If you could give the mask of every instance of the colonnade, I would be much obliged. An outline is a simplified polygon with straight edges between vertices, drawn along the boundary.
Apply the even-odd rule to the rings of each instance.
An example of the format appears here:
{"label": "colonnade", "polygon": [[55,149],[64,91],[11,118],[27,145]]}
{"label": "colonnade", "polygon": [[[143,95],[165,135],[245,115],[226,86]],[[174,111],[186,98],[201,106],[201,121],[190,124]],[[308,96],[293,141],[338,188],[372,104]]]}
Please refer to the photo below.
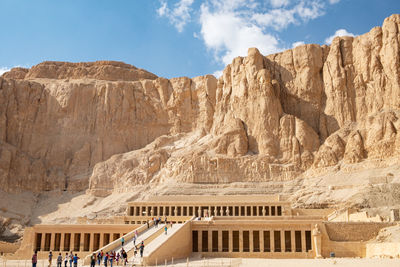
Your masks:
{"label": "colonnade", "polygon": [[312,249],[311,230],[287,230],[283,229],[263,230],[229,230],[211,229],[209,230],[192,230],[192,248],[193,252],[226,252],[230,253],[239,252],[268,252],[272,253],[283,252],[307,252]]}
{"label": "colonnade", "polygon": [[210,206],[188,206],[176,205],[160,206],[147,205],[143,206],[130,206],[128,210],[128,216],[195,216],[199,217],[220,216],[282,216],[282,206],[278,205],[268,206],[252,205],[230,206],[232,205]]}
{"label": "colonnade", "polygon": [[95,251],[113,241],[126,234],[126,233],[115,232],[105,233],[72,232],[74,233],[35,233],[35,250],[38,251],[72,251],[76,252],[83,251]]}

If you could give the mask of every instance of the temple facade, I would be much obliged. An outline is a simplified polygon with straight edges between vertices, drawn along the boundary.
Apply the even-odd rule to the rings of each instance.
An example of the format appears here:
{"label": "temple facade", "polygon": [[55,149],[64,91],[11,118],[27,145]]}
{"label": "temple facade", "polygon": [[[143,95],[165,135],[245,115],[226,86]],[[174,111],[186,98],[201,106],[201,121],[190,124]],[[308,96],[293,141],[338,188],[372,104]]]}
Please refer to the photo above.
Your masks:
{"label": "temple facade", "polygon": [[[129,257],[133,257],[133,242],[134,236],[145,243],[146,249],[143,260],[147,265],[173,258],[177,259],[196,256],[205,257],[245,257],[268,258],[319,258],[332,256],[341,257],[367,257],[367,241],[376,236],[380,229],[389,226],[391,222],[358,222],[340,221],[341,213],[332,209],[302,209],[292,208],[291,203],[278,196],[251,195],[253,196],[156,196],[144,201],[127,202],[126,215],[100,220],[89,220],[81,217],[80,224],[68,225],[36,225],[26,229],[23,241],[18,251],[9,257],[16,259],[29,258],[34,250],[38,251],[39,258],[46,258],[49,251],[58,252],[72,251],[87,261],[91,253],[101,251],[117,251],[122,248],[121,240],[123,236],[126,243],[125,248]],[[161,221],[155,226],[155,219]],[[166,225],[169,233],[164,233]]]}

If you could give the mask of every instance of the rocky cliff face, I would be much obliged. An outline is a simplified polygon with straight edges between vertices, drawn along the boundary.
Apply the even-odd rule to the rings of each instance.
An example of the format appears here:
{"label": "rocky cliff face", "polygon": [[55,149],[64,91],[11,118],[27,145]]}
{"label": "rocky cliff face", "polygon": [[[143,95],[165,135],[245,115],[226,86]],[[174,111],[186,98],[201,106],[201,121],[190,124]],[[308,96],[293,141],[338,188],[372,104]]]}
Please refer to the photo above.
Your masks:
{"label": "rocky cliff face", "polygon": [[88,189],[87,194],[104,196],[117,192],[135,191],[137,186],[150,184],[155,187],[174,181],[179,184],[215,184],[281,182],[322,174],[326,171],[378,159],[397,165],[400,147],[400,15],[393,15],[385,20],[382,27],[376,27],[366,34],[354,38],[346,37],[335,38],[331,46],[305,45],[273,55],[262,56],[256,48],[250,48],[247,57],[239,57],[227,66],[219,80],[210,75],[193,78],[176,78],[168,80],[129,65],[117,62],[72,63],[44,62],[30,69],[16,68],[0,77],[0,189],[7,192],[56,190],[79,191]]}

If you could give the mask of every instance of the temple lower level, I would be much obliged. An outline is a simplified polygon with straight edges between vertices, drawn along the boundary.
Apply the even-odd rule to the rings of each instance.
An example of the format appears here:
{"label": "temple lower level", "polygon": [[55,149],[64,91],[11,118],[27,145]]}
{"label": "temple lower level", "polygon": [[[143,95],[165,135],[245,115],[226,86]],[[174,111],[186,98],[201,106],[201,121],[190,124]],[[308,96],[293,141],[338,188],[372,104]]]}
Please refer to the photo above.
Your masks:
{"label": "temple lower level", "polygon": [[[347,257],[366,257],[368,253],[368,240],[375,238],[380,229],[394,224],[394,222],[387,222],[367,220],[354,222],[348,220],[350,212],[345,213],[332,209],[293,209],[291,203],[282,199],[278,196],[158,196],[148,200],[127,203],[126,215],[100,220],[79,219],[79,224],[63,225],[36,225],[26,229],[21,246],[13,255],[9,255],[9,259],[29,259],[34,251],[38,251],[39,258],[46,258],[49,252],[75,252],[86,264],[91,253],[114,251],[122,249],[121,239],[125,239],[125,248],[129,257],[133,257],[134,246],[133,242],[134,236],[145,243],[146,248],[142,262],[151,265],[172,257],[176,259],[195,256],[208,257],[299,258]],[[160,221],[155,225],[156,220]]]}

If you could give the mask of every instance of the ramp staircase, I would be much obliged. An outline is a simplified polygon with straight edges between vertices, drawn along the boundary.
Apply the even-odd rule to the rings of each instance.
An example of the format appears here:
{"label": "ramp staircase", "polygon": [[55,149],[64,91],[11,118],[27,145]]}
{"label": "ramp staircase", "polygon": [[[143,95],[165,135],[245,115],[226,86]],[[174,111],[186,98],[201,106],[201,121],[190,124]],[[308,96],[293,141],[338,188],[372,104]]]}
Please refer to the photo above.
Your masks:
{"label": "ramp staircase", "polygon": [[[107,252],[115,251],[116,253],[121,252],[122,248],[125,250],[128,256],[128,259],[132,257],[134,253],[134,242],[133,242],[136,231],[137,231],[138,235],[135,243],[137,247],[142,241],[146,244],[162,233],[164,229],[165,224],[160,223],[156,227],[152,221],[149,224],[149,229],[146,224],[145,224],[138,228],[133,230],[125,235],[102,247],[93,253],[97,254],[102,250],[104,254]],[[90,265],[90,260],[91,254],[90,254],[84,258],[84,265]],[[124,246],[122,247],[121,241],[124,237]]]}
{"label": "ramp staircase", "polygon": [[164,233],[164,226],[163,231],[152,236],[152,238],[144,242],[144,250],[143,257],[140,257],[140,252],[135,256],[129,258],[129,263],[136,266],[160,265],[164,264],[165,260],[171,260],[171,251],[180,251],[176,257],[182,256],[187,257],[191,252],[191,243],[190,239],[191,227],[190,223],[196,217],[192,217],[191,219],[186,222],[182,224],[178,224],[168,225],[167,234]]}

